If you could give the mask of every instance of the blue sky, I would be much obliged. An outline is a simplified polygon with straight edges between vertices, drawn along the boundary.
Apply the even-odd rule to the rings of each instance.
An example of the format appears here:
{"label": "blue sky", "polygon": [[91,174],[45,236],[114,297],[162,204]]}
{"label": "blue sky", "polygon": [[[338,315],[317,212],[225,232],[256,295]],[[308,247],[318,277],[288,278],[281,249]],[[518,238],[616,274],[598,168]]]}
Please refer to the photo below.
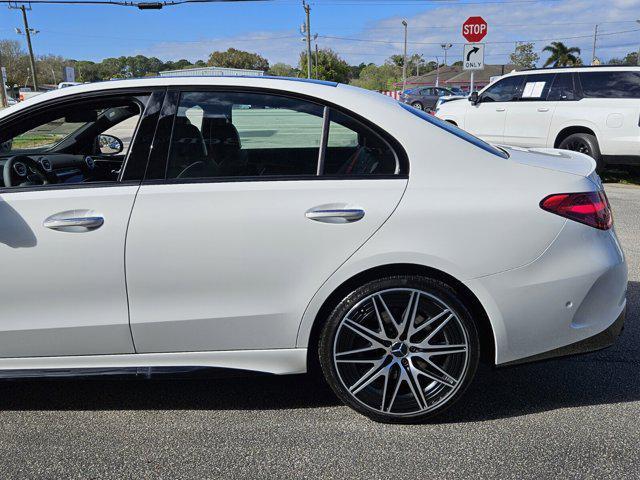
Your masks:
{"label": "blue sky", "polygon": [[[554,38],[581,47],[587,64],[591,59],[594,23],[600,23],[597,56],[604,59],[625,54],[640,47],[640,25],[634,22],[640,15],[640,0],[435,0],[422,2],[415,0],[312,0],[312,30],[320,35],[318,42],[321,47],[331,47],[352,63],[369,62],[382,63],[387,56],[402,51],[402,18],[409,21],[409,51],[423,54],[430,59],[442,54],[439,42],[455,43],[449,54],[450,61],[460,59],[464,42],[459,26],[468,16],[481,15],[489,22],[486,63],[505,63],[517,40],[535,40],[536,49],[540,50]],[[96,60],[113,56],[142,54],[156,56],[164,60],[186,58],[190,60],[205,59],[210,51],[232,47],[259,52],[272,62],[296,63],[298,54],[304,45],[300,38],[299,27],[304,18],[301,2],[294,0],[276,0],[269,2],[186,5],[169,7],[159,11],[142,11],[128,7],[35,5],[29,15],[31,26],[41,31],[34,38],[35,54],[58,54],[70,58]],[[24,39],[13,32],[14,27],[22,27],[20,12],[0,5],[0,38]]]}

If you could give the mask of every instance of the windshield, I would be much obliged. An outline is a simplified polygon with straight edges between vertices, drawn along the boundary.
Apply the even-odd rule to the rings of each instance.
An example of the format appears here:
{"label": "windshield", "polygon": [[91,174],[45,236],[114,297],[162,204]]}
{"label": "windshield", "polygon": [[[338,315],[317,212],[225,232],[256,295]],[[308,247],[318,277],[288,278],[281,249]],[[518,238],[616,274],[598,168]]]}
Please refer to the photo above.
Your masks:
{"label": "windshield", "polygon": [[33,152],[41,152],[54,147],[65,139],[85,126],[89,122],[68,122],[62,117],[31,129],[13,138],[12,141],[11,152],[22,152],[26,153]]}
{"label": "windshield", "polygon": [[411,113],[432,124],[486,151],[502,158],[510,158],[507,152],[492,145],[478,138],[450,123],[439,119],[434,116],[403,103],[399,103],[400,106]]}

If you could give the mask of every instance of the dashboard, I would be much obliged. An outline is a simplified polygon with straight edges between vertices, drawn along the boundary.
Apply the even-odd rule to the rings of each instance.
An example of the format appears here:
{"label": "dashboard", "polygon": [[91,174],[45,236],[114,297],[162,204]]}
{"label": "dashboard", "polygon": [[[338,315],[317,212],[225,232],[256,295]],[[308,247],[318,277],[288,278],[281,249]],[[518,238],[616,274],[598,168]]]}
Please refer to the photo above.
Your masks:
{"label": "dashboard", "polygon": [[[44,154],[30,154],[26,155],[40,165],[49,178],[50,183],[75,183],[105,181],[116,181],[123,162],[123,158],[111,156],[105,158],[98,155]],[[24,179],[24,184],[30,184],[32,175],[27,164],[18,160],[13,163],[13,176],[20,180]],[[10,156],[0,158],[0,168],[4,169],[6,163]],[[0,184],[5,187],[4,182],[0,173]]]}

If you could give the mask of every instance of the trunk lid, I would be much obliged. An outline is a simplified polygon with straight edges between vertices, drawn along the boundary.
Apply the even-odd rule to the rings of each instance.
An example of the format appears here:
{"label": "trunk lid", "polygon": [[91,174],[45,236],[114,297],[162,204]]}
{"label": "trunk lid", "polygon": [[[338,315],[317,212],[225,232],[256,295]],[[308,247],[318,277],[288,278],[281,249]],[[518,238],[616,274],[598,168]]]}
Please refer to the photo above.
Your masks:
{"label": "trunk lid", "polygon": [[594,159],[584,154],[567,150],[562,150],[550,148],[528,148],[499,145],[509,153],[510,160],[521,164],[567,173],[597,180],[596,184],[600,184],[599,177],[595,173],[596,167],[596,163]]}

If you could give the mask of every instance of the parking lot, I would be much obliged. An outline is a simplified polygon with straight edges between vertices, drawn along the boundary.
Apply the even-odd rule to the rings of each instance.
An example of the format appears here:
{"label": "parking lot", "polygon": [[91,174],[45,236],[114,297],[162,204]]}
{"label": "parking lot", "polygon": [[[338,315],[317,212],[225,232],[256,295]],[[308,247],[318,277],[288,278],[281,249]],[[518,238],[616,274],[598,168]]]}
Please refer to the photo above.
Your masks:
{"label": "parking lot", "polygon": [[611,349],[584,356],[498,370],[482,369],[465,400],[451,409],[438,423],[418,426],[377,425],[340,404],[328,390],[305,376],[281,377],[167,379],[8,381],[0,382],[0,478],[136,478],[346,478],[478,478],[637,478],[640,467],[640,345],[640,187],[609,185],[607,190],[614,209],[618,233],[628,256],[630,276],[627,326],[619,342]]}

